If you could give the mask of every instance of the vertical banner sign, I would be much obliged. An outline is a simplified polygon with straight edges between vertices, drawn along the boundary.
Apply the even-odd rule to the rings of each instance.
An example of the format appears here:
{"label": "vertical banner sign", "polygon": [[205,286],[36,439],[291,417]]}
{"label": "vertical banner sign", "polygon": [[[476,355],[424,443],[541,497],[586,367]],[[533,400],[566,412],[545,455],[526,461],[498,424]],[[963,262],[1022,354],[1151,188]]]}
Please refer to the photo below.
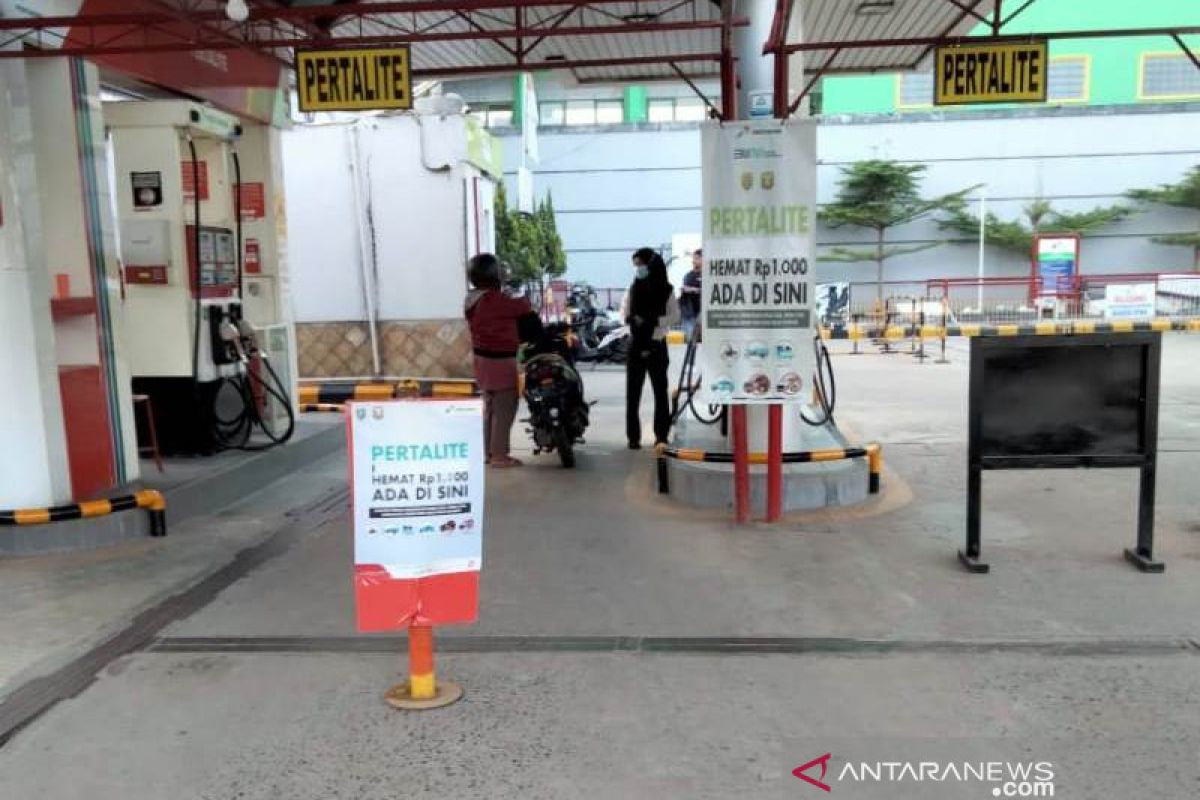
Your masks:
{"label": "vertical banner sign", "polygon": [[1080,242],[1079,236],[1073,235],[1040,235],[1035,239],[1036,271],[1035,276],[1041,280],[1040,294],[1044,296],[1052,296],[1069,291],[1078,269]]}
{"label": "vertical banner sign", "polygon": [[529,163],[536,165],[540,158],[538,135],[539,118],[540,116],[534,76],[530,73],[521,73],[518,77],[518,81],[521,87],[522,104],[521,109],[521,118],[523,150],[527,162],[523,161],[523,165]]}
{"label": "vertical banner sign", "polygon": [[766,120],[704,127],[702,134],[705,278],[702,298],[704,395],[711,403],[756,404],[804,401],[815,369],[813,350],[815,296],[812,275],[816,205],[816,131],[815,122]]}
{"label": "vertical banner sign", "polygon": [[348,415],[354,526],[355,591],[359,632],[397,630],[414,623],[436,625],[476,621],[484,504],[484,468],[481,400],[423,400],[350,403]]}

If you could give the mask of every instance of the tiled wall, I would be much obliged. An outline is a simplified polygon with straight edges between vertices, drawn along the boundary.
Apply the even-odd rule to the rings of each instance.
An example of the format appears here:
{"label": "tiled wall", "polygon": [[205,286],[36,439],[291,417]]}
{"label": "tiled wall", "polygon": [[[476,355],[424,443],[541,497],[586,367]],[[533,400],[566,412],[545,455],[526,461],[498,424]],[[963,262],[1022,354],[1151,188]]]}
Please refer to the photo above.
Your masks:
{"label": "tiled wall", "polygon": [[[470,339],[465,320],[435,320],[414,322],[379,322],[381,374],[388,377],[424,377],[469,378],[473,376]],[[347,378],[372,376],[373,368],[369,327],[366,322],[333,322],[329,323],[296,323],[300,378]]]}

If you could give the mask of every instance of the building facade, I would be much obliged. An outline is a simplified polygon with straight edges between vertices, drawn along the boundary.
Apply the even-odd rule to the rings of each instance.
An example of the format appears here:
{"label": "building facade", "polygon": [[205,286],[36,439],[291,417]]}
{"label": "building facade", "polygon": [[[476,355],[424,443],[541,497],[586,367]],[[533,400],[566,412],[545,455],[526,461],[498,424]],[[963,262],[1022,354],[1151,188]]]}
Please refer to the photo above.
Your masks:
{"label": "building facade", "polygon": [[[1123,203],[1128,190],[1177,181],[1200,159],[1200,71],[1169,37],[1057,40],[1051,43],[1050,103],[1029,106],[934,108],[929,72],[824,78],[812,102],[819,119],[819,203],[834,198],[841,168],[861,159],[888,159],[927,166],[924,191],[931,195],[976,186],[972,199],[986,198],[988,211],[1005,220],[1021,218],[1023,207],[1036,199],[1048,200],[1059,211],[1077,211]],[[554,74],[537,75],[539,160],[530,163],[536,194],[553,193],[568,260],[568,277],[604,287],[624,285],[628,278],[628,255],[639,246],[665,247],[698,237],[701,225],[699,130],[719,92],[715,82],[698,82],[703,99],[681,82],[620,86],[571,83]],[[1181,210],[1142,207],[1132,218],[1092,233],[1084,242],[1083,271],[1146,272],[1194,269],[1191,250],[1155,244],[1154,236],[1197,229],[1196,216]],[[1138,5],[1037,0],[1005,27],[1015,33],[1200,24],[1200,4],[1192,0],[1154,0]],[[933,219],[891,231],[891,244],[940,246],[889,261],[887,278],[900,280],[977,275],[979,240],[941,229]],[[511,79],[462,82],[447,88],[464,96],[476,114],[504,141],[509,197],[516,197],[516,168],[521,162],[520,126],[529,111]],[[1027,255],[985,247],[985,276],[1028,275]],[[873,264],[820,263],[820,280],[873,280]],[[864,231],[819,229],[821,248],[863,243]]]}

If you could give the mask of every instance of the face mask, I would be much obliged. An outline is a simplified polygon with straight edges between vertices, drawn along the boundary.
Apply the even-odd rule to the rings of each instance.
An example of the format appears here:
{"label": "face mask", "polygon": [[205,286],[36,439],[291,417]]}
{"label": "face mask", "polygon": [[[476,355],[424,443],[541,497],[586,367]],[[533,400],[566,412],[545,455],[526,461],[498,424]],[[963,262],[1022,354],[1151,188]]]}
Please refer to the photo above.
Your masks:
{"label": "face mask", "polygon": [[649,267],[642,265],[637,265],[635,272],[637,279],[646,279],[649,275]]}

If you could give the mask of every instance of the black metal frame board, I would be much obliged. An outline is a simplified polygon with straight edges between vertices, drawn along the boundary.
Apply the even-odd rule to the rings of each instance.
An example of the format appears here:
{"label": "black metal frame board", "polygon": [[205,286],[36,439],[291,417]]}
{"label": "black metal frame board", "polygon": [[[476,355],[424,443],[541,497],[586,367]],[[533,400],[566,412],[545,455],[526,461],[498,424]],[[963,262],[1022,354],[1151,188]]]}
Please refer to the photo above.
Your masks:
{"label": "black metal frame board", "polygon": [[1136,468],[1141,472],[1136,547],[1125,550],[1125,558],[1143,572],[1162,572],[1165,565],[1153,559],[1153,527],[1161,350],[1160,333],[1140,333],[1044,336],[978,337],[971,340],[966,545],[957,556],[970,572],[987,573],[990,567],[981,560],[981,514],[982,472],[989,469]]}

